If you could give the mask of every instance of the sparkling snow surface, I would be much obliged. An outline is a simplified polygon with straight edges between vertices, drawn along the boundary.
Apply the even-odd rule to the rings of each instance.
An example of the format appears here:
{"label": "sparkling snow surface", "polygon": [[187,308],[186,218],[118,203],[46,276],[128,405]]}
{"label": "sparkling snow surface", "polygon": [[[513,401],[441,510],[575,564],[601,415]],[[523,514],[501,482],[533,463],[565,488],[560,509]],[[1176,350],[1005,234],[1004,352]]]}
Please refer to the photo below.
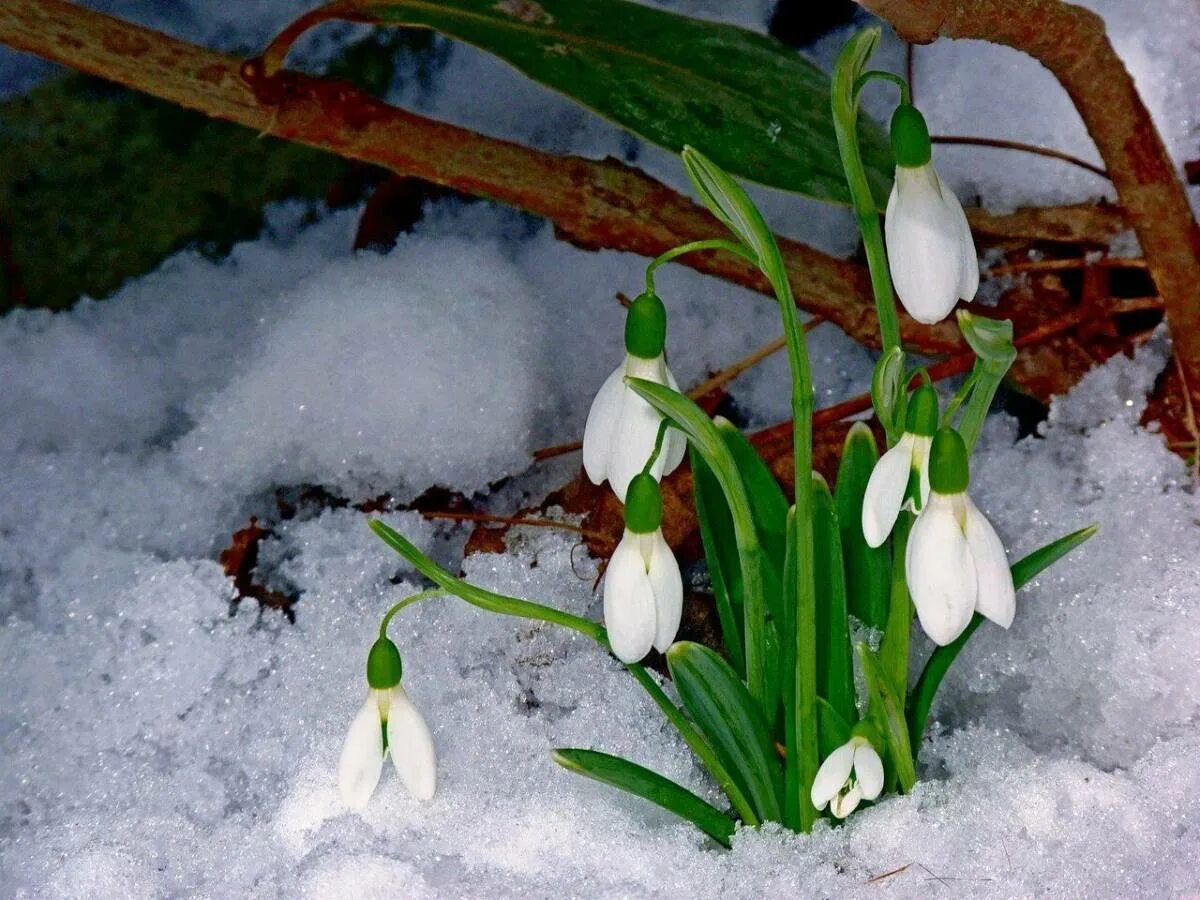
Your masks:
{"label": "sparkling snow surface", "polygon": [[[580,896],[1173,897],[1200,891],[1200,511],[1183,463],[1136,422],[1166,352],[1162,340],[1098,370],[1054,408],[1040,435],[1019,441],[1010,418],[992,418],[975,461],[972,493],[1017,556],[1066,531],[1097,521],[1100,535],[1021,593],[1012,631],[984,626],[961,658],[940,695],[917,789],[807,837],[744,830],[724,853],[690,827],[640,801],[559,770],[548,750],[579,745],[629,756],[717,801],[715,790],[627,673],[585,639],[549,627],[490,616],[447,597],[404,611],[390,630],[405,656],[406,686],[432,727],[439,754],[439,794],[425,806],[410,800],[389,770],[364,814],[347,813],[337,799],[333,773],[342,736],[364,693],[363,661],[383,609],[422,584],[349,508],[287,521],[262,551],[262,568],[273,583],[300,592],[295,626],[248,603],[230,617],[231,587],[214,556],[251,514],[272,516],[275,488],[315,483],[354,501],[387,491],[405,500],[436,484],[465,492],[505,514],[574,474],[577,457],[529,469],[532,449],[578,437],[592,392],[619,358],[622,312],[613,294],[638,292],[644,260],[626,254],[581,252],[556,242],[547,226],[490,206],[443,203],[388,256],[348,253],[356,212],[328,215],[303,228],[304,208],[274,208],[266,233],[218,264],[185,252],[102,303],[85,301],[69,313],[15,312],[0,321],[0,675],[0,896]],[[1035,64],[1012,52],[957,42],[918,51],[918,91],[936,131],[993,132],[1087,154],[1086,140]],[[412,100],[435,114],[565,151],[625,155],[679,185],[678,165],[469,51],[455,51],[438,92]],[[780,333],[774,310],[765,299],[673,266],[658,281],[671,314],[668,348],[679,381],[690,385]],[[1164,3],[1157,31],[1134,3],[1100,3],[1178,159],[1195,150],[1195,41],[1186,1]],[[487,586],[598,617],[596,566],[566,533],[517,528],[508,554],[468,558],[467,576]],[[1017,156],[962,150],[944,156],[951,178],[994,204],[1088,198],[1104,189],[1089,176]],[[821,406],[864,389],[872,357],[826,325],[810,338]],[[767,213],[783,230],[838,251],[855,244],[843,213],[763,191]],[[753,425],[787,416],[786,361],[776,356],[732,385]],[[302,4],[271,0],[234,28],[195,0],[187,5],[214,43],[254,42]],[[454,569],[465,531],[401,512],[385,518]],[[674,7],[759,25],[769,4],[708,2]],[[111,2],[120,14],[138,15],[144,5]]]}

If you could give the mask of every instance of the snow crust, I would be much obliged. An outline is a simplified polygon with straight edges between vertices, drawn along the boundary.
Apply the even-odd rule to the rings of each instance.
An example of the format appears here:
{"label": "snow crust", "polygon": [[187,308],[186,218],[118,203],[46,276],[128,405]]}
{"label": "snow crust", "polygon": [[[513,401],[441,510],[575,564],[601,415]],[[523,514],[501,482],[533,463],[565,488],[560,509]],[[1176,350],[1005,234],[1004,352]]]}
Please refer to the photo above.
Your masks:
{"label": "snow crust", "polygon": [[[262,574],[300,594],[295,625],[245,605],[230,616],[231,587],[214,556],[251,514],[275,517],[275,489],[315,483],[351,501],[387,492],[404,501],[438,484],[506,513],[573,475],[577,458],[528,469],[532,449],[579,437],[591,394],[620,357],[622,312],[614,293],[638,293],[644,261],[628,254],[581,252],[556,242],[548,226],[486,205],[442,204],[388,256],[348,254],[357,211],[327,215],[309,227],[299,205],[274,208],[266,232],[219,264],[185,252],[102,303],[85,301],[68,313],[15,312],[0,322],[0,675],[0,894],[7,896],[664,896],[1179,896],[1200,891],[1200,563],[1197,502],[1182,461],[1136,422],[1166,353],[1162,340],[1096,371],[1056,406],[1039,435],[1017,441],[1014,421],[993,417],[975,461],[972,494],[1017,557],[1061,533],[1097,521],[1100,535],[1021,593],[1013,629],[982,628],[949,676],[935,711],[918,788],[808,837],[744,829],[725,853],[665,812],[556,768],[550,748],[582,745],[628,756],[718,802],[716,791],[631,679],[587,640],[541,625],[491,617],[452,599],[434,599],[402,613],[391,629],[405,656],[406,686],[432,727],[440,758],[438,796],[425,806],[409,799],[388,771],[364,815],[346,813],[337,800],[333,774],[341,737],[365,691],[364,658],[383,609],[422,585],[349,508],[284,521],[262,551]],[[954,42],[918,50],[918,93],[935,129],[1035,140],[1087,155],[1081,127],[1033,63],[1000,49]],[[432,113],[564,151],[622,155],[682,187],[677,164],[472,52],[456,48],[436,93],[395,92]],[[678,379],[688,386],[780,333],[773,306],[758,296],[671,266],[658,281],[671,314],[668,349]],[[1096,0],[1178,159],[1195,149],[1195,31],[1183,0],[1155,7]],[[518,528],[507,553],[466,559],[466,575],[492,588],[597,617],[596,568],[569,533]],[[993,204],[1082,199],[1103,191],[1088,175],[997,151],[937,149],[944,175]],[[810,338],[821,406],[863,389],[871,356],[825,325]],[[226,44],[253,43],[303,5],[271,0],[229,33],[218,4],[186,3],[171,28]],[[843,252],[855,244],[844,213],[760,191],[767,214],[787,232]],[[786,361],[779,355],[733,383],[751,425],[787,416]],[[399,512],[384,518],[452,568],[458,567],[464,531]],[[674,5],[761,28],[768,3]],[[147,15],[144,5],[111,3],[120,14]],[[814,50],[826,62],[838,37]]]}

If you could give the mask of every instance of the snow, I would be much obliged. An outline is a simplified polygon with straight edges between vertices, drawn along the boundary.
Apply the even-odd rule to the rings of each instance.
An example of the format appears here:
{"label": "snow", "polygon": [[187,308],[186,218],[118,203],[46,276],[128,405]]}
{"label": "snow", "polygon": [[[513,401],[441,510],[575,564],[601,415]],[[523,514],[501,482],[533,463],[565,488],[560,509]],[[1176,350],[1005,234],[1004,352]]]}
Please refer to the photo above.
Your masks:
{"label": "snow", "polygon": [[[951,675],[934,717],[921,786],[809,838],[744,830],[726,854],[663,812],[557,769],[547,751],[556,746],[594,747],[630,756],[717,800],[692,758],[625,672],[584,638],[546,626],[492,617],[446,597],[407,610],[391,627],[406,659],[406,686],[432,726],[439,752],[440,793],[424,807],[406,797],[390,772],[361,817],[339,805],[332,775],[342,734],[364,691],[364,657],[380,612],[420,583],[365,527],[366,515],[345,507],[282,522],[260,556],[266,577],[298,593],[296,625],[245,604],[230,616],[231,587],[213,556],[252,512],[271,516],[273,488],[316,482],[354,501],[385,491],[410,497],[436,484],[472,493],[502,512],[570,475],[577,460],[545,473],[527,463],[532,448],[578,436],[592,391],[619,355],[621,310],[612,293],[636,291],[642,262],[626,254],[575,251],[509,211],[448,204],[386,256],[347,254],[354,213],[333,214],[306,228],[302,208],[274,209],[269,232],[219,264],[185,253],[104,303],[85,303],[65,315],[19,312],[0,320],[5,392],[0,439],[9,461],[0,488],[0,650],[7,686],[0,703],[0,883],[15,896],[204,894],[211,895],[715,895],[756,891],[926,896],[936,888],[982,896],[1140,894],[1153,874],[1156,895],[1196,889],[1199,693],[1196,502],[1183,463],[1136,422],[1165,352],[1162,339],[1097,371],[1055,407],[1040,435],[1015,442],[1016,424],[1000,415],[988,423],[972,493],[1017,554],[1094,520],[1101,535],[1022,594],[1014,629],[983,628]],[[668,346],[681,381],[690,383],[777,333],[773,308],[761,298],[676,267],[659,282],[672,314]],[[596,567],[567,532],[518,528],[507,554],[468,557],[465,574],[481,584],[597,617]],[[825,403],[858,388],[869,373],[869,355],[829,328],[811,337]],[[784,413],[781,368],[766,365],[734,384],[739,400],[759,422]],[[398,512],[386,518],[448,565],[458,566],[463,530]],[[509,475],[513,482],[489,497],[488,482]]]}
{"label": "snow", "polygon": [[[1200,565],[1197,498],[1183,462],[1137,420],[1166,355],[1165,338],[1097,370],[1055,406],[1038,435],[1019,440],[1012,419],[992,417],[975,458],[972,494],[1017,556],[1069,530],[1099,522],[1099,536],[1020,594],[1013,629],[981,628],[951,673],[935,708],[918,788],[807,837],[743,829],[726,853],[665,812],[557,768],[548,750],[579,745],[629,756],[719,802],[715,788],[623,668],[578,634],[487,614],[445,597],[403,611],[390,630],[405,656],[405,685],[432,727],[439,754],[439,794],[427,805],[410,800],[389,771],[361,816],[340,807],[333,776],[341,738],[366,689],[363,666],[381,611],[422,584],[368,529],[352,505],[281,521],[261,551],[261,575],[298,595],[295,624],[246,602],[231,615],[232,589],[215,556],[252,514],[277,522],[276,491],[314,483],[351,502],[387,493],[404,501],[440,485],[505,514],[575,475],[578,457],[530,466],[534,448],[578,438],[592,393],[620,357],[622,312],[615,293],[637,294],[645,261],[626,253],[586,253],[556,242],[549,226],[486,204],[441,203],[389,255],[349,254],[358,209],[316,217],[299,204],[272,208],[266,231],[219,263],[184,252],[103,302],[84,301],[68,313],[14,312],[0,320],[0,673],[0,894],[7,896],[871,896],[1177,896],[1200,891],[1200,648]],[[1004,134],[1085,152],[1028,61],[951,43],[918,51],[918,88],[937,131],[1006,128]],[[627,154],[679,185],[675,163],[504,72],[478,55],[457,51],[426,109],[566,151]],[[460,558],[466,529],[396,511],[383,517],[451,568],[488,587],[598,617],[597,567],[568,531],[515,529],[507,553]],[[667,349],[679,381],[688,386],[780,334],[775,309],[763,298],[674,266],[658,279],[671,316]],[[1195,136],[1194,114],[1184,106],[1196,76],[1178,67],[1194,31],[1151,28],[1134,6],[1101,4],[1179,159]],[[1013,156],[945,155],[949,177],[970,180],[990,203],[1083,198],[1097,192],[1091,178]],[[872,357],[827,325],[810,337],[821,407],[864,389]],[[843,213],[763,192],[771,220],[832,250],[854,246]],[[786,361],[778,354],[731,385],[750,424],[766,424],[787,416]],[[240,40],[295,12],[289,3],[258,6]],[[708,3],[701,10],[757,24],[767,5]],[[191,3],[210,37],[226,27],[221,14]],[[485,76],[497,88],[471,106],[462,99]]]}

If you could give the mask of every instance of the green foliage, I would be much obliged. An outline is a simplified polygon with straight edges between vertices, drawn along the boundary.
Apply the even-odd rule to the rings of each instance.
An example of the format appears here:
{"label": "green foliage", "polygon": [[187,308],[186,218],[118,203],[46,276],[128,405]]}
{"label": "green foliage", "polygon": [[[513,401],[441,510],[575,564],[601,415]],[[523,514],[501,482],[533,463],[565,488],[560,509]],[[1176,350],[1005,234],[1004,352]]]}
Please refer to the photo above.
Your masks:
{"label": "green foliage", "polygon": [[868,546],[862,530],[862,511],[865,492],[870,475],[879,457],[876,441],[868,426],[860,422],[853,425],[846,436],[835,486],[835,500],[845,567],[848,610],[861,621],[881,631],[886,623],[890,592],[890,554],[887,545],[875,548]]}
{"label": "green foliage", "polygon": [[[650,141],[678,153],[687,143],[700,147],[723,167],[757,182],[827,200],[846,202],[848,198],[829,109],[829,79],[814,65],[774,39],[734,26],[694,19],[623,0],[449,0],[434,5],[422,0],[382,0],[353,5],[355,20],[431,29],[496,55],[536,81],[546,84]],[[882,129],[867,123],[862,132],[873,186],[882,199],[890,182],[890,153]],[[347,10],[342,3],[327,7],[330,19]]]}
{"label": "green foliage", "polygon": [[780,821],[783,793],[782,770],[767,723],[758,704],[734,670],[711,649],[695,643],[683,641],[673,644],[666,654],[669,668],[684,707],[711,744],[717,755],[747,795],[763,820]]}
{"label": "green foliage", "polygon": [[569,770],[644,798],[694,824],[723,846],[728,847],[737,824],[730,817],[683,787],[657,773],[624,759],[594,750],[564,748],[553,752],[554,761]]}
{"label": "green foliage", "polygon": [[[950,644],[936,648],[931,655],[910,697],[908,714],[909,730],[915,756],[925,729],[935,695],[948,670],[972,636],[986,620],[981,614],[975,613],[966,629]],[[1047,568],[1090,539],[1098,529],[1098,525],[1091,525],[1064,536],[1027,555],[1011,566],[1014,585],[1018,590]]]}

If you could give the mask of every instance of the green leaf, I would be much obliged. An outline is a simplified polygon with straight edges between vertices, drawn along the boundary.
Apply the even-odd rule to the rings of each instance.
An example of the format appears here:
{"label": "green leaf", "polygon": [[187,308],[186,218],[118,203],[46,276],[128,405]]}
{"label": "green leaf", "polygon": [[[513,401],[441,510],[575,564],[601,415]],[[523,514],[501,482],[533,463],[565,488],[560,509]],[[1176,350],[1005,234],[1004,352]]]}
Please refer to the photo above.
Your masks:
{"label": "green leaf", "polygon": [[726,653],[740,676],[745,676],[745,660],[741,629],[743,611],[741,577],[732,518],[715,475],[694,446],[689,446],[689,458],[693,476],[694,499],[701,537]]}
{"label": "green leaf", "polygon": [[723,416],[715,416],[713,421],[729,449],[745,485],[753,517],[764,549],[776,569],[782,573],[786,541],[786,521],[789,505],[781,486],[768,465],[741,430]]}
{"label": "green leaf", "polygon": [[908,380],[905,375],[905,353],[900,347],[894,347],[878,360],[873,372],[871,393],[874,410],[890,440],[894,442],[901,436],[905,422]]}
{"label": "green leaf", "polygon": [[733,819],[690,791],[659,774],[627,760],[598,751],[573,748],[564,748],[553,751],[552,755],[555,762],[569,770],[644,798],[694,824],[719,843],[728,848],[736,826]]}
{"label": "green leaf", "polygon": [[759,539],[747,491],[733,454],[717,426],[691,399],[666,386],[642,379],[627,378],[625,383],[682,431],[711,469],[719,484],[731,514],[743,589],[743,629],[747,684],[751,694],[761,703],[766,700],[766,632],[768,617],[765,583],[770,566]]}
{"label": "green leaf", "polygon": [[834,509],[833,498],[823,477],[813,472],[812,480],[814,549],[816,601],[817,695],[826,700],[845,721],[856,718],[856,710],[852,660],[839,524]]}
{"label": "green leaf", "polygon": [[784,705],[785,787],[785,824],[794,831],[801,828],[800,800],[801,794],[800,745],[797,721],[795,672],[796,666],[797,589],[798,585],[795,506],[788,510],[786,534],[787,542],[783,579],[783,634],[789,637],[782,647],[784,679],[783,701]]}
{"label": "green leaf", "polygon": [[[917,756],[934,698],[947,672],[969,640],[986,619],[976,612],[966,628],[951,644],[935,648],[910,696],[908,717],[913,757]],[[1062,537],[1029,554],[1011,566],[1014,587],[1018,590],[1047,568],[1091,538],[1098,531],[1098,525],[1093,524]]]}
{"label": "green leaf", "polygon": [[729,665],[711,649],[695,643],[683,641],[674,643],[666,655],[668,666],[682,703],[703,734],[707,737],[718,757],[748,796],[763,820],[781,821],[782,769],[767,723],[758,704]]}
{"label": "green leaf", "polygon": [[[753,181],[839,203],[848,202],[829,107],[829,80],[813,63],[773,39],[735,26],[694,19],[623,0],[342,0],[308,13],[285,31],[263,54],[268,72],[278,68],[295,38],[321,21],[340,18],[369,23],[431,29],[495,55],[534,80],[552,88],[648,140],[678,154],[687,144],[703,147],[719,164]],[[881,128],[869,124],[863,132],[875,190],[882,201],[890,182],[890,152]]]}
{"label": "green leaf", "polygon": [[957,317],[961,333],[978,357],[971,376],[974,385],[958,426],[958,430],[969,450],[973,448],[980,435],[994,395],[1017,355],[1013,340],[1012,321],[991,319],[971,314],[965,310],[958,310]]}
{"label": "green leaf", "polygon": [[875,655],[866,645],[859,643],[858,649],[866,677],[870,698],[870,716],[878,725],[886,740],[890,759],[903,792],[909,792],[917,781],[913,755],[903,705],[896,696]]}
{"label": "green leaf", "polygon": [[850,740],[852,733],[852,720],[845,719],[826,701],[818,696],[816,705],[819,725],[819,750],[822,760],[836,749]]}
{"label": "green leaf", "polygon": [[852,425],[845,439],[835,487],[835,498],[844,564],[848,611],[869,626],[882,630],[886,623],[890,590],[890,557],[886,544],[877,548],[868,546],[862,530],[862,510],[866,486],[879,456],[874,435],[865,423],[857,422]]}

